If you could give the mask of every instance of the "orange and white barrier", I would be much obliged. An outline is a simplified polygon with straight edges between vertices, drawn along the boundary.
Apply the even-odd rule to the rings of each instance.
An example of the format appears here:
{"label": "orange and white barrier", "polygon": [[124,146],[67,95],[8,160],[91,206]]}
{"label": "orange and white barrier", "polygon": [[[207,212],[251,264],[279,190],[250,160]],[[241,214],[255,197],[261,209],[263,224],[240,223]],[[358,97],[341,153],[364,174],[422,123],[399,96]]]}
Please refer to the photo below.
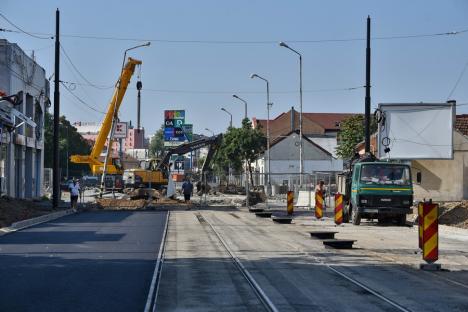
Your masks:
{"label": "orange and white barrier", "polygon": [[334,208],[335,215],[334,220],[336,225],[338,225],[342,224],[343,220],[343,195],[339,193],[336,193],[335,196],[335,210]]}
{"label": "orange and white barrier", "polygon": [[316,191],[315,194],[315,216],[317,219],[321,219],[323,216],[323,206],[324,200],[323,195],[321,191]]}
{"label": "orange and white barrier", "polygon": [[422,241],[423,259],[428,263],[433,263],[438,260],[438,210],[439,206],[430,202],[426,202],[423,204],[422,233]]}
{"label": "orange and white barrier", "polygon": [[287,211],[288,215],[292,215],[294,211],[294,192],[292,191],[288,191],[287,194]]}

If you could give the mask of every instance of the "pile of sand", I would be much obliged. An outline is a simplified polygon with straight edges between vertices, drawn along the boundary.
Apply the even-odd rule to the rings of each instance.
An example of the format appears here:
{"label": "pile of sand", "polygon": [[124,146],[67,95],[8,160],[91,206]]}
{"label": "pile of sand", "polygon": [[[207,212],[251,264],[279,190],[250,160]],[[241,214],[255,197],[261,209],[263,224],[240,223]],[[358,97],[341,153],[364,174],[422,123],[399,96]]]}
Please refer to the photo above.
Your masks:
{"label": "pile of sand", "polygon": [[442,224],[454,226],[462,228],[468,228],[468,201],[463,201],[459,202],[451,202],[441,203],[439,207],[439,223]]}

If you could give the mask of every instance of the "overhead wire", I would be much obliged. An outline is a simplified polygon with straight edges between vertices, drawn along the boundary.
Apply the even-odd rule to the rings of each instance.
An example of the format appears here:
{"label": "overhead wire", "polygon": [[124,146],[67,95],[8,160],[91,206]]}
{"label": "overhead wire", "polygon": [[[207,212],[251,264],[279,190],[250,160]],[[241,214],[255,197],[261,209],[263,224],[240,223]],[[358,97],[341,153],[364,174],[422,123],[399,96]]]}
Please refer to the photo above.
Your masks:
{"label": "overhead wire", "polygon": [[[61,37],[83,39],[101,40],[122,41],[134,41],[139,42],[144,41],[146,42],[184,44],[209,44],[230,45],[271,44],[277,44],[279,40],[181,40],[167,39],[149,38],[123,37],[92,35],[72,34],[61,34]],[[443,32],[422,34],[380,36],[372,37],[373,40],[386,40],[407,39],[422,38],[446,36],[453,36],[463,34],[468,32],[468,29],[461,29],[463,30]],[[326,39],[304,40],[285,40],[290,43],[336,43],[343,42],[366,41],[364,37],[360,38],[338,38]],[[32,36],[36,36],[41,39],[52,39],[54,34],[37,32],[33,33],[26,32],[21,29],[20,31],[16,31],[8,29],[0,29],[0,31],[15,32],[21,32]],[[47,36],[51,37],[40,37],[36,35]]]}
{"label": "overhead wire", "polygon": [[[49,40],[50,39],[54,39],[54,37],[49,34],[48,37],[39,36],[39,35],[32,33],[28,32],[24,30],[8,19],[5,15],[0,12],[0,17],[1,17],[12,26],[18,30],[20,32],[37,39],[45,39]],[[15,32],[11,30],[5,30],[1,29],[4,31]]]}
{"label": "overhead wire", "polygon": [[447,100],[449,100],[455,91],[459,84],[461,80],[464,75],[466,70],[468,67],[468,59],[463,68],[463,69],[459,75],[455,83],[455,84],[451,90],[447,98]]}
{"label": "overhead wire", "polygon": [[95,108],[91,105],[90,105],[84,101],[69,89],[67,85],[63,82],[60,82],[65,89],[76,99],[82,104],[89,108],[90,109],[101,114],[105,114],[106,113]]}
{"label": "overhead wire", "polygon": [[75,65],[68,54],[65,50],[62,44],[60,42],[60,48],[64,54],[66,58],[69,62],[70,64],[73,68],[78,74],[88,85],[98,89],[105,89],[107,88],[102,88],[95,84],[89,81],[81,72]]}
{"label": "overhead wire", "polygon": [[[263,91],[224,91],[202,90],[194,90],[172,89],[164,89],[146,88],[142,88],[146,91],[164,93],[176,93],[199,94],[231,94],[235,93],[246,94],[263,94]],[[303,93],[331,92],[338,91],[351,91],[359,89],[364,88],[364,86],[359,86],[355,87],[336,88],[322,89],[318,89],[304,90]],[[270,91],[271,94],[292,94],[297,93],[297,91]],[[84,86],[90,86],[87,84],[83,84],[78,82],[72,81],[62,81],[66,83],[73,84]],[[102,89],[107,89],[114,88],[116,85],[98,85]],[[137,89],[132,87],[128,87],[128,89]]]}

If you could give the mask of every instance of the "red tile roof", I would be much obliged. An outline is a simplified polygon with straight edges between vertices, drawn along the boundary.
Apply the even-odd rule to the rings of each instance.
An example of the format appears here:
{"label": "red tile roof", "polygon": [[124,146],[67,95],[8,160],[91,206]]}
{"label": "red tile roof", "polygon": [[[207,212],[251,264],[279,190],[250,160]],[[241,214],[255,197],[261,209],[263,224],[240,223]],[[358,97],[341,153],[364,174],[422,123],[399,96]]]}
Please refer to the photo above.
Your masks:
{"label": "red tile roof", "polygon": [[[352,113],[303,113],[304,121],[303,119],[304,134],[322,134],[326,131],[339,131],[339,124],[345,119],[358,114]],[[270,119],[270,130],[273,136],[284,135],[292,131],[290,122],[291,116],[291,109],[290,111],[281,113],[273,119]],[[266,119],[258,119],[254,117],[252,121],[254,127],[261,125],[263,132],[266,132]],[[294,128],[298,130],[299,115],[298,111],[295,111]]]}
{"label": "red tile roof", "polygon": [[468,136],[468,114],[463,114],[461,115],[457,115],[456,118],[455,125],[455,129],[462,133],[463,135]]}
{"label": "red tile roof", "polygon": [[315,122],[322,126],[325,130],[339,130],[339,124],[344,120],[348,118],[359,114],[351,113],[303,113],[303,116],[309,119],[310,120]]}

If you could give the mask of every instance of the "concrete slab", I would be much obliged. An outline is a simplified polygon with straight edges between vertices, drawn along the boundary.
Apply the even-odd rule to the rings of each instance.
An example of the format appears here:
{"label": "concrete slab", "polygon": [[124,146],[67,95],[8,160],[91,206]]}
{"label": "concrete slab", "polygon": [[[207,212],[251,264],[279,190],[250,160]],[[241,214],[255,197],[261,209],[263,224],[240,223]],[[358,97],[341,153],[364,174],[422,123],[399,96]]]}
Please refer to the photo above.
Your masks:
{"label": "concrete slab", "polygon": [[327,247],[338,249],[352,249],[353,244],[357,241],[356,240],[338,239],[325,239],[324,241],[323,239],[323,244]]}
{"label": "concrete slab", "polygon": [[264,211],[262,212],[257,212],[254,214],[258,217],[266,218],[270,218],[272,216],[272,212],[268,212]]}
{"label": "concrete slab", "polygon": [[335,234],[339,232],[333,231],[313,231],[309,232],[312,238],[317,239],[334,239]]}
{"label": "concrete slab", "polygon": [[255,213],[259,212],[263,212],[265,210],[262,208],[250,207],[249,210],[249,212]]}
{"label": "concrete slab", "polygon": [[271,219],[275,222],[283,224],[290,224],[292,221],[292,217],[284,216],[272,216]]}

